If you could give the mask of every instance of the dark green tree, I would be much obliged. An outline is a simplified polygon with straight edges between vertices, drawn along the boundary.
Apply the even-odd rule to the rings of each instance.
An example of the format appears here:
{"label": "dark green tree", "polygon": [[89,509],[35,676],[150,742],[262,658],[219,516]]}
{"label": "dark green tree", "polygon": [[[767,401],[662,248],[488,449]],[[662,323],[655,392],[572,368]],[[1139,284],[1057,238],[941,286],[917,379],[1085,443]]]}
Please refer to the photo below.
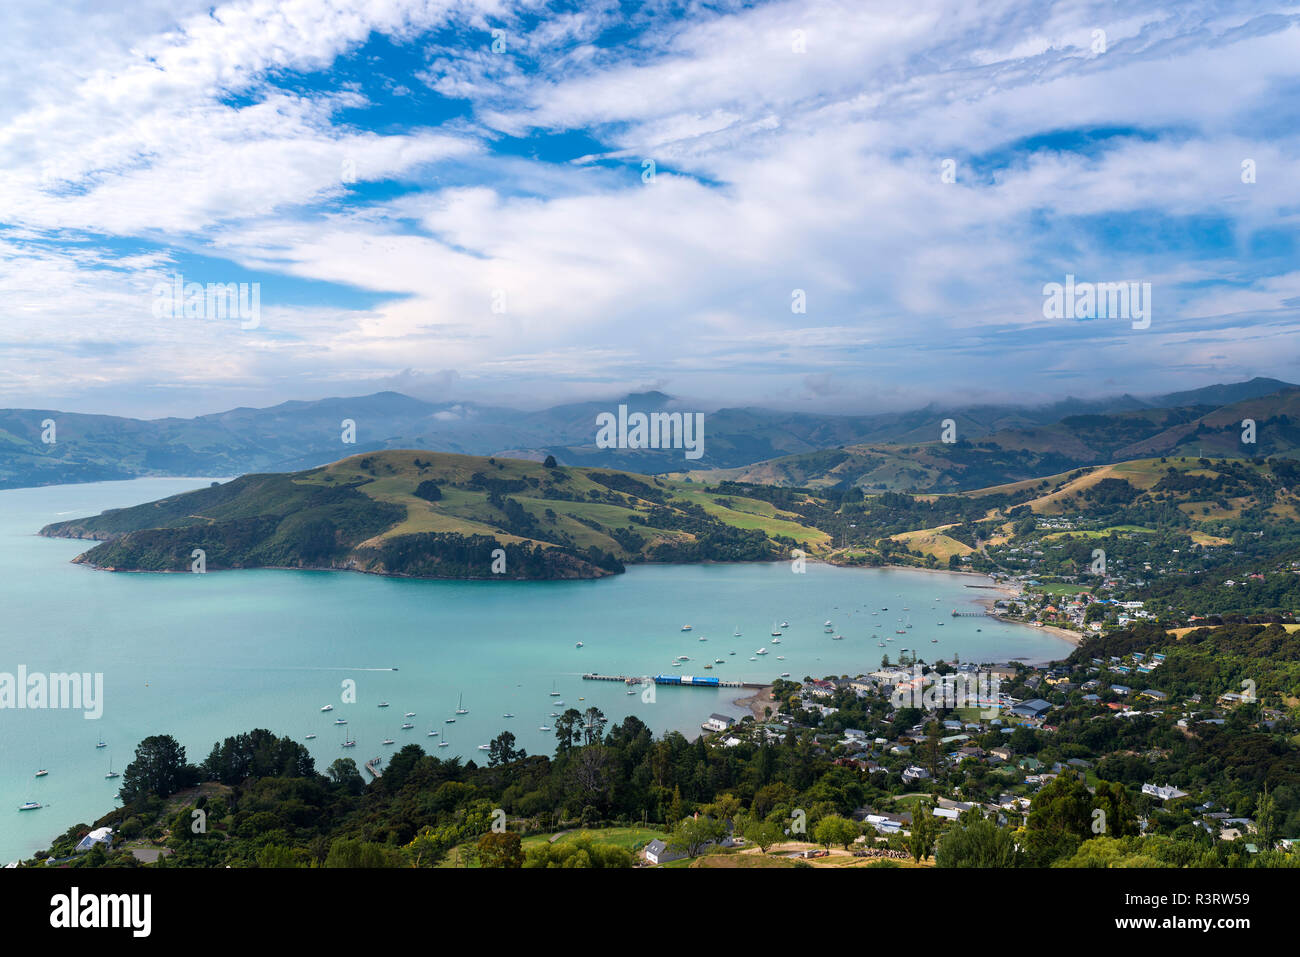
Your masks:
{"label": "dark green tree", "polygon": [[124,804],[130,804],[149,795],[165,798],[184,788],[197,783],[197,770],[186,762],[185,749],[171,735],[155,735],[146,738],[137,746],[134,759],[123,772],[123,783],[118,795]]}

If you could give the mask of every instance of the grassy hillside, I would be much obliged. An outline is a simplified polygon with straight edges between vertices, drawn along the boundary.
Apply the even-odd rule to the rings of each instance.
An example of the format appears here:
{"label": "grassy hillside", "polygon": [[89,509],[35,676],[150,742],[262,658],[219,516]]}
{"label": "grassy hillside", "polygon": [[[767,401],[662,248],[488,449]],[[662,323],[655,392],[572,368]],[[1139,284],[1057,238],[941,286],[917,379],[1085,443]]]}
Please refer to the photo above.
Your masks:
{"label": "grassy hillside", "polygon": [[[1282,549],[1296,527],[1300,464],[1290,458],[1260,462],[1228,459],[1154,458],[1086,468],[955,494],[912,494],[784,487],[726,481],[714,484],[598,469],[546,466],[538,462],[415,451],[366,453],[303,472],[250,476],[171,498],[48,526],[42,534],[101,540],[77,560],[107,569],[189,571],[194,548],[204,550],[208,569],[275,566],[354,569],[382,574],[445,578],[595,578],[620,571],[626,563],[776,560],[798,546],[815,558],[843,564],[904,564],[982,570],[1024,570],[1006,549],[1032,547],[1052,556],[1082,554],[1116,536],[1183,548],[1261,541]],[[505,550],[505,572],[493,575],[493,550]]]}
{"label": "grassy hillside", "polygon": [[[194,549],[204,550],[207,569],[271,566],[345,568],[394,575],[465,578],[546,578],[597,577],[621,571],[625,561],[771,560],[783,550],[777,538],[816,547],[827,535],[778,512],[767,502],[733,495],[722,505],[697,487],[602,469],[550,468],[536,462],[413,451],[388,451],[356,455],[327,466],[294,473],[255,475],[139,506],[46,526],[42,535],[103,540],[76,560],[99,567],[123,570],[188,571]],[[505,571],[493,573],[493,550],[505,550]]]}

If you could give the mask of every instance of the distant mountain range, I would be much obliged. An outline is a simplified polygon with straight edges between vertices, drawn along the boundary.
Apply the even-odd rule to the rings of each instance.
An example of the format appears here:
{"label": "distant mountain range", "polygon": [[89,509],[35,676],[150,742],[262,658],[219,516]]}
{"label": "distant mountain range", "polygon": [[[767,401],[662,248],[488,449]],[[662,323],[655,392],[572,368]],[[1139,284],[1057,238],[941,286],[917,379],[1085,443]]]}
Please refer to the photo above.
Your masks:
{"label": "distant mountain range", "polygon": [[[0,488],[122,479],[153,475],[230,475],[311,468],[354,453],[406,448],[540,460],[551,454],[563,465],[610,468],[654,474],[687,470],[782,484],[857,485],[888,488],[973,488],[1117,459],[1160,454],[1252,455],[1291,454],[1300,447],[1300,388],[1276,379],[1259,379],[1146,398],[1128,395],[1098,400],[1069,399],[1038,407],[982,405],[863,415],[838,415],[727,407],[705,415],[704,455],[687,461],[682,450],[599,449],[595,446],[596,416],[625,404],[630,412],[700,412],[661,392],[631,394],[618,399],[568,404],[531,412],[465,402],[429,402],[390,392],[358,397],[289,402],[263,409],[243,408],[191,418],[139,419],[35,409],[0,409]],[[1253,417],[1258,422],[1258,444],[1253,448],[1240,444],[1241,417]],[[940,422],[952,418],[958,443],[940,443]],[[345,443],[345,419],[355,425],[355,442]]]}
{"label": "distant mountain range", "polygon": [[[1117,412],[1073,414],[1051,423],[1004,428],[981,435],[955,415],[955,442],[942,442],[938,423],[931,422],[929,441],[917,443],[860,443],[779,458],[732,469],[694,469],[685,474],[695,480],[714,482],[726,480],[797,487],[951,492],[1016,482],[1077,468],[1153,457],[1232,458],[1296,457],[1300,452],[1300,388],[1286,386],[1277,392],[1239,399],[1220,406],[1195,404]],[[1246,442],[1246,422],[1253,423],[1254,442]]]}

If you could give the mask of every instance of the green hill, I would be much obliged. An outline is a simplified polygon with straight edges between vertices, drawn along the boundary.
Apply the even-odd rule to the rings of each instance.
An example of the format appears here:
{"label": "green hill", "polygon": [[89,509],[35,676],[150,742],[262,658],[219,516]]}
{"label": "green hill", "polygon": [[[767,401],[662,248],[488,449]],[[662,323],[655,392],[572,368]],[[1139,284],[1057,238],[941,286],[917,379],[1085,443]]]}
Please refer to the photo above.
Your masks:
{"label": "green hill", "polygon": [[[99,540],[76,561],[115,570],[189,571],[195,549],[203,550],[207,569],[266,567],[349,569],[388,575],[436,578],[591,578],[617,573],[629,562],[777,561],[801,547],[813,558],[843,564],[911,564],[991,571],[1000,566],[988,549],[1054,540],[1069,533],[1080,539],[1150,530],[1203,546],[1222,545],[1247,533],[1267,532],[1270,547],[1283,547],[1300,517],[1300,463],[1293,459],[1247,460],[1165,457],[1078,469],[957,494],[866,492],[859,488],[815,489],[725,481],[714,484],[600,469],[546,466],[538,462],[415,451],[386,451],[356,455],[330,465],[293,473],[251,475],[159,501],[47,526],[42,535]],[[492,571],[495,549],[504,551],[505,570]]]}
{"label": "green hill", "polygon": [[[777,537],[817,545],[827,537],[761,500],[733,497],[725,505],[705,498],[703,489],[623,472],[547,466],[536,462],[414,451],[386,451],[357,455],[323,467],[292,473],[251,475],[159,501],[47,526],[41,535],[101,540],[76,561],[113,570],[189,571],[195,549],[202,549],[207,569],[279,567],[352,569],[382,574],[442,578],[589,578],[621,572],[624,562],[770,560],[782,552]],[[504,550],[505,570],[493,573],[494,549]]]}

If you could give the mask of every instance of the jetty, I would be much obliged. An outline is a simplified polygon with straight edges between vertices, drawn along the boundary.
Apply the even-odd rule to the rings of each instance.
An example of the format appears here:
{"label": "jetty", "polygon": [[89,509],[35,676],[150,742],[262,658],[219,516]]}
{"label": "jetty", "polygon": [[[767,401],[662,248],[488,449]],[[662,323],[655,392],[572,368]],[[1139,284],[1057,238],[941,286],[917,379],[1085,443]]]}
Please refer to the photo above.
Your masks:
{"label": "jetty", "polygon": [[374,778],[379,778],[382,774],[380,767],[383,758],[375,757],[364,763],[365,770]]}
{"label": "jetty", "polygon": [[594,673],[586,673],[582,675],[583,680],[602,681],[618,681],[630,686],[651,683],[658,685],[677,685],[697,687],[762,689],[768,686],[767,684],[729,680],[708,676],[672,675],[640,676],[614,675],[606,675]]}
{"label": "jetty", "polygon": [[954,609],[950,612],[952,617],[994,617],[994,613],[987,611],[981,611],[975,612],[967,611],[965,612]]}

